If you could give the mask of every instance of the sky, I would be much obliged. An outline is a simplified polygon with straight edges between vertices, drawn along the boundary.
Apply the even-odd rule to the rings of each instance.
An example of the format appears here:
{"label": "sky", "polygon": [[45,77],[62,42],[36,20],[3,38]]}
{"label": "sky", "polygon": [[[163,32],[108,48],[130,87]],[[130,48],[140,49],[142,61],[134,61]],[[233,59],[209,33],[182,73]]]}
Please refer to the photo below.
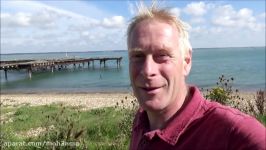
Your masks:
{"label": "sky", "polygon": [[[1,54],[12,53],[30,53],[53,52],[78,52],[91,51],[114,50],[126,50],[126,30],[131,18],[136,14],[136,6],[139,1],[127,0],[93,0],[83,1],[75,0],[38,0],[1,0]],[[168,0],[159,1],[160,7],[168,7],[173,14],[180,18],[185,22],[189,24],[190,41],[193,48],[230,47],[236,47],[265,46],[265,0],[247,0],[243,1],[239,0],[223,1],[214,0],[210,1]],[[148,6],[151,1],[144,1]]]}

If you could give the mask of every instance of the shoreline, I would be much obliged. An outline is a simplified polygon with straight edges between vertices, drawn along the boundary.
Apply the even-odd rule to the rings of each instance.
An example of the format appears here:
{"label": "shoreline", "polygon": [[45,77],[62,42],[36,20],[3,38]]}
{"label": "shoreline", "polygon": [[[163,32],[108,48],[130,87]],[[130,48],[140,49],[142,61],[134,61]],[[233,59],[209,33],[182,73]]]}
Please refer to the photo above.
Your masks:
{"label": "shoreline", "polygon": [[130,93],[48,93],[30,93],[32,94],[23,93],[9,94],[11,93],[7,94],[1,94],[0,98],[1,102],[1,107],[19,107],[24,105],[33,106],[47,105],[54,104],[62,104],[66,106],[72,106],[81,108],[83,110],[93,109],[97,108],[108,107],[113,107],[117,105],[117,103],[121,105],[121,101],[124,101],[123,106],[130,106],[131,102],[136,98]]}
{"label": "shoreline", "polygon": [[118,93],[125,94],[132,93],[132,91],[128,91],[130,90],[126,91],[0,91],[0,94],[3,95],[13,95],[26,94],[30,94],[28,95],[33,94],[113,94]]}
{"label": "shoreline", "polygon": [[[121,106],[132,106],[131,102],[137,99],[133,96],[132,92],[99,92],[95,93],[81,92],[70,92],[66,93],[58,92],[45,92],[43,93],[1,93],[0,100],[1,103],[1,107],[19,107],[25,105],[31,106],[35,106],[55,104],[62,104],[66,106],[72,106],[81,108],[83,110],[93,109],[97,108],[108,107],[114,107],[118,104],[117,103]],[[252,101],[255,99],[256,93],[257,92],[239,92],[238,95],[246,100],[250,100]],[[123,101],[123,104],[120,102]]]}
{"label": "shoreline", "polygon": [[[40,89],[36,90],[28,89],[29,90],[24,89],[20,90],[16,89],[1,89],[0,87],[0,92],[1,96],[3,94],[70,94],[84,94],[89,93],[87,94],[101,93],[105,94],[106,93],[133,93],[133,91],[131,87],[126,87],[124,88],[103,89],[74,89],[76,90],[68,89],[63,90],[59,89]],[[266,91],[266,89],[264,88],[234,88],[231,90],[235,91],[236,89],[241,93],[255,93],[260,90],[265,91]],[[190,86],[195,86],[199,89],[201,90],[202,88],[196,85],[192,84],[187,84]],[[207,87],[209,88],[203,88],[205,92],[206,90],[207,89],[211,89],[215,87]]]}

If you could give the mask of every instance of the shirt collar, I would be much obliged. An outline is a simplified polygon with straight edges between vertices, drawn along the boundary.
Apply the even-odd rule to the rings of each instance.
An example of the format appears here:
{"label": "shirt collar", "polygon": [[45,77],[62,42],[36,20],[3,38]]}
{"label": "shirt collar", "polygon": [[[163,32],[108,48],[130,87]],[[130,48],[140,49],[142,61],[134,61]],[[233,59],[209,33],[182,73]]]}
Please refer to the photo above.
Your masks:
{"label": "shirt collar", "polygon": [[[176,144],[178,139],[180,136],[185,130],[191,122],[200,117],[200,113],[197,113],[200,109],[202,105],[203,99],[204,99],[200,92],[198,88],[191,86],[189,89],[190,98],[185,101],[185,102],[176,114],[167,122],[166,127],[166,128],[159,130],[153,131],[152,132],[147,134],[154,136],[155,134],[160,138],[166,142],[172,145]],[[140,109],[138,115],[137,120],[135,125],[133,125],[133,130],[139,130],[136,128],[140,128],[142,129],[142,133],[146,133],[149,129],[149,123],[148,119],[147,114],[143,109]]]}
{"label": "shirt collar", "polygon": [[185,102],[178,112],[170,119],[166,125],[166,128],[161,130],[161,133],[158,134],[159,137],[165,141],[172,145],[174,145],[176,144],[178,139],[182,133],[183,133],[190,123],[200,117],[201,115],[202,114],[198,113],[202,105],[204,99],[199,90],[199,89],[193,86],[189,88],[189,90],[190,98],[185,101]]}

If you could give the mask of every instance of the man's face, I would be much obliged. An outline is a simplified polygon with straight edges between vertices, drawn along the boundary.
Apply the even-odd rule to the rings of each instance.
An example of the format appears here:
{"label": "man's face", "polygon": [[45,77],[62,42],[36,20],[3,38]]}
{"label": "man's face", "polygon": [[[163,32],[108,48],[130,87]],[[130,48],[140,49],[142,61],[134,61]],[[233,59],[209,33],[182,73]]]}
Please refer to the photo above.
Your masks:
{"label": "man's face", "polygon": [[181,51],[179,47],[179,35],[178,30],[171,25],[166,23],[154,20],[144,20],[137,24],[129,36],[128,51],[129,49],[129,70],[131,82],[134,93],[138,100],[140,104],[145,110],[154,111],[161,111],[166,109],[177,102],[178,98],[180,95],[181,88],[185,88],[185,76],[188,75],[190,68],[190,64],[191,55],[183,57],[181,55]]}

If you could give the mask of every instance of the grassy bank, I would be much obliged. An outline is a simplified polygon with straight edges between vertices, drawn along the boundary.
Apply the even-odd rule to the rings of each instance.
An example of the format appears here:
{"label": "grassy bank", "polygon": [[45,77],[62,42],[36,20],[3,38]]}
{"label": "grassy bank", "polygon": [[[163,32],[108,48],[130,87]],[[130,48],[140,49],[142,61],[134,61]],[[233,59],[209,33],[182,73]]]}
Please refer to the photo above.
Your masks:
{"label": "grassy bank", "polygon": [[[117,150],[128,149],[129,139],[133,115],[133,109],[119,109],[112,107],[96,109],[81,112],[79,107],[66,107],[62,105],[45,105],[41,106],[22,106],[18,108],[10,107],[1,107],[1,148],[10,150],[31,149],[82,149],[115,149]],[[261,116],[257,118],[266,126],[266,116]]]}
{"label": "grassy bank", "polygon": [[[1,143],[2,149],[52,149],[53,147],[57,149],[127,149],[129,142],[129,135],[125,132],[130,131],[131,121],[127,116],[131,115],[129,111],[125,109],[105,108],[97,109],[86,111],[82,111],[77,107],[65,107],[61,105],[47,105],[45,106],[23,106],[18,109],[3,107],[1,111],[2,120],[1,129]],[[129,122],[126,125],[125,122]]]}

